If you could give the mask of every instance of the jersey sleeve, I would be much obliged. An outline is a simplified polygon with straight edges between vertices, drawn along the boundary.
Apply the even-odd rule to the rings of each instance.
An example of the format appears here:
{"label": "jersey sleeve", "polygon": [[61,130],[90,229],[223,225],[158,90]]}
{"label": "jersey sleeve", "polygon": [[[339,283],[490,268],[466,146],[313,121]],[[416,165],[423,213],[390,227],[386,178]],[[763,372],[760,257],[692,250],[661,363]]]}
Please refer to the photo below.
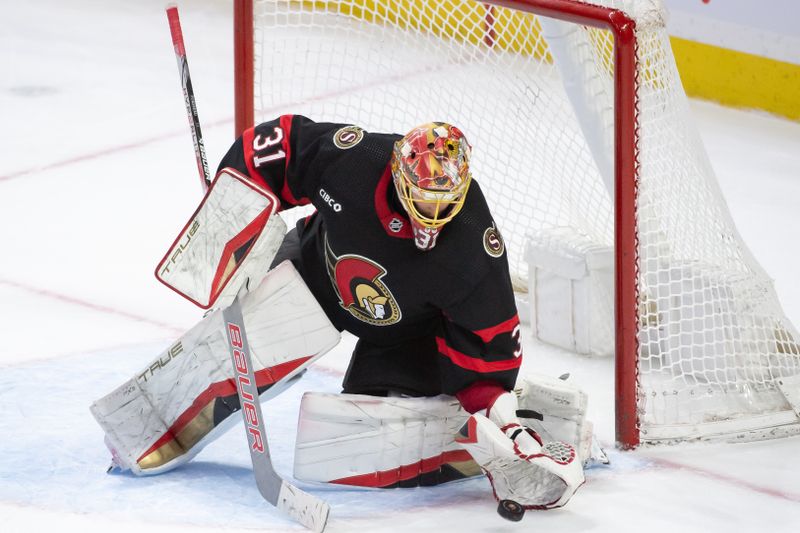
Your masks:
{"label": "jersey sleeve", "polygon": [[475,390],[473,385],[481,383],[495,384],[504,390],[513,390],[522,360],[522,349],[520,339],[520,325],[509,275],[501,269],[493,269],[472,289],[464,299],[444,309],[444,320],[436,339],[442,378],[443,392],[457,396],[466,409],[474,411],[486,407],[480,404],[481,400],[459,393],[466,390]]}
{"label": "jersey sleeve", "polygon": [[299,115],[283,115],[273,120],[262,123],[245,131],[235,142],[221,161],[218,171],[226,167],[231,167],[245,174],[261,185],[267,187],[280,199],[282,209],[310,203],[310,191],[314,190],[327,163],[322,140],[343,125],[324,123],[318,123]]}

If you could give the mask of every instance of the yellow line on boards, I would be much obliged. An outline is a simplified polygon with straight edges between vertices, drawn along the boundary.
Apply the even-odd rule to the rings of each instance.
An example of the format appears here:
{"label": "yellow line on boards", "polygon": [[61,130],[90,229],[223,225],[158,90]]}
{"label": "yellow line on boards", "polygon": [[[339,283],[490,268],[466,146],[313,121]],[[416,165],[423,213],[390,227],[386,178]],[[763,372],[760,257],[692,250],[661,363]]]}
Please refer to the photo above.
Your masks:
{"label": "yellow line on boards", "polygon": [[[374,24],[398,27],[408,31],[432,32],[439,37],[469,42],[475,45],[484,44],[501,51],[550,58],[537,21],[529,14],[479,3],[462,3],[443,0],[352,0],[342,3],[323,0],[298,0],[292,3],[310,10],[324,10],[335,12]],[[800,66],[767,58],[674,37],[670,37],[673,52],[684,89],[689,96],[713,100],[728,106],[759,109],[800,122]]]}
{"label": "yellow line on boards", "polygon": [[713,100],[729,106],[760,109],[795,120],[800,120],[800,66],[754,55],[678,38],[671,37],[673,52],[685,91],[690,96]]}

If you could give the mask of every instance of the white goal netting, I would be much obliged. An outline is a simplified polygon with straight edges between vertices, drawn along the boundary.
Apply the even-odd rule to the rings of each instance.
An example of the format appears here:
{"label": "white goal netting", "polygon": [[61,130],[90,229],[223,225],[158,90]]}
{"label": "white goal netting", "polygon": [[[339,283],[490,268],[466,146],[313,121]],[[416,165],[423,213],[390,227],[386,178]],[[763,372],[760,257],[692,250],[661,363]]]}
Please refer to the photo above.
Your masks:
{"label": "white goal netting", "polygon": [[[513,279],[520,290],[525,290],[527,267],[524,257],[526,239],[534,235],[557,234],[564,228],[592,243],[614,245],[614,128],[613,39],[609,32],[466,0],[417,1],[335,0],[299,1],[261,0],[255,4],[256,122],[285,113],[304,114],[315,120],[354,123],[369,130],[403,133],[420,123],[438,119],[459,125],[473,146],[473,175],[485,192],[507,244]],[[800,352],[795,329],[785,318],[770,281],[738,235],[692,121],[664,27],[664,14],[659,0],[602,0],[592,4],[622,9],[636,21],[637,53],[638,196],[637,203],[639,353],[617,355],[638,358],[638,413],[643,441],[670,441],[725,435],[769,436],[797,432],[797,420],[777,382],[800,374]],[[614,302],[609,294],[606,304],[611,314]]]}

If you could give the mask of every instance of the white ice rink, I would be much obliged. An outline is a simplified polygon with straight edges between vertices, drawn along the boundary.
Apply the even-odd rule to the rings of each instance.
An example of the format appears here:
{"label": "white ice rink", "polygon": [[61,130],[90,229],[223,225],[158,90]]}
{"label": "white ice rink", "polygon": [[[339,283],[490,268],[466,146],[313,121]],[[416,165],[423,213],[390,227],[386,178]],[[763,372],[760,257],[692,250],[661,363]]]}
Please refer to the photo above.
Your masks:
{"label": "white ice rink", "polygon": [[[243,433],[238,427],[207,448],[192,463],[169,474],[143,479],[104,473],[110,458],[87,406],[126,379],[200,318],[202,312],[156,282],[152,271],[201,197],[192,147],[162,0],[0,0],[0,355],[0,533],[51,531],[302,531],[261,500],[254,483]],[[606,532],[800,532],[800,438],[747,444],[680,446],[623,453],[613,450],[613,381],[611,360],[585,360],[526,340],[525,369],[557,374],[567,372],[590,393],[590,416],[613,464],[588,470],[586,484],[565,509],[530,513],[517,525],[498,518],[487,480],[481,479],[443,487],[380,491],[308,489],[333,504],[329,532]],[[787,315],[800,326],[800,284],[796,283],[800,250],[800,124],[761,114],[696,102],[691,105],[740,233],[775,282]],[[233,139],[231,5],[225,0],[193,0],[179,4],[210,165],[214,167]],[[323,359],[298,386],[264,406],[277,468],[290,477],[297,405],[303,389],[337,391],[353,340],[346,337],[341,347]]]}

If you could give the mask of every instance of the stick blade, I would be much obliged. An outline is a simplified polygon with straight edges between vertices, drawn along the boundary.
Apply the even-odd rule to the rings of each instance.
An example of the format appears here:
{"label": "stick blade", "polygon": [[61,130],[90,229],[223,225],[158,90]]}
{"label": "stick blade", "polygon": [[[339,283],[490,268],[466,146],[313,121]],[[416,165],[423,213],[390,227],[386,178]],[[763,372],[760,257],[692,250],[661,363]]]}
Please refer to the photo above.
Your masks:
{"label": "stick blade", "polygon": [[330,511],[330,505],[323,500],[317,497],[307,493],[285,481],[283,481],[276,506],[299,523],[316,533],[320,533],[325,529]]}

